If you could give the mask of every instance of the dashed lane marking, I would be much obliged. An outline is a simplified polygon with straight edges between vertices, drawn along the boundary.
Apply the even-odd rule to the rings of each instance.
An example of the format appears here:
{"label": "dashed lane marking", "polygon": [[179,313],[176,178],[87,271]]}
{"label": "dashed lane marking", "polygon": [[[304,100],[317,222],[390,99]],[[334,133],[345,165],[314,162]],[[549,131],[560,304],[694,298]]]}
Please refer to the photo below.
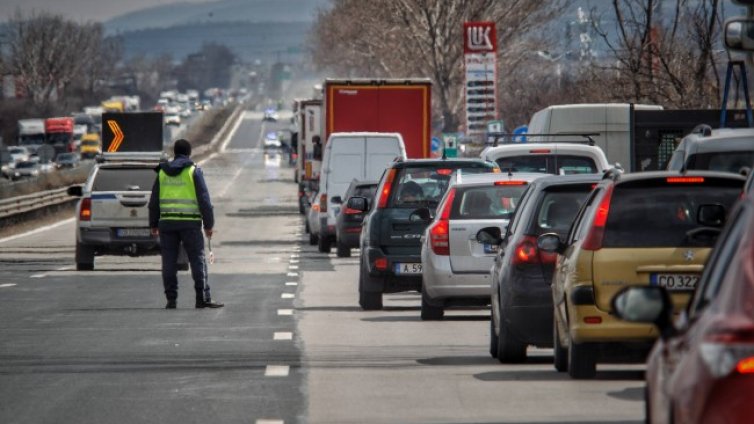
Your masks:
{"label": "dashed lane marking", "polygon": [[293,309],[278,309],[276,313],[280,316],[289,316],[293,315]]}
{"label": "dashed lane marking", "polygon": [[0,288],[6,288],[15,286],[18,284],[12,283],[6,283],[4,284],[0,284]]}
{"label": "dashed lane marking", "polygon": [[268,365],[265,370],[265,377],[286,377],[289,375],[290,367],[286,365]]}
{"label": "dashed lane marking", "polygon": [[293,339],[293,333],[291,332],[275,332],[273,338],[273,340],[280,341],[288,341]]}
{"label": "dashed lane marking", "polygon": [[255,421],[255,424],[284,424],[284,421],[282,420],[270,419],[259,419]]}
{"label": "dashed lane marking", "polygon": [[289,262],[291,264],[298,264],[300,261],[296,259],[290,259]]}
{"label": "dashed lane marking", "polygon": [[299,266],[297,265],[289,265],[289,269],[292,270],[298,270],[299,268]]}
{"label": "dashed lane marking", "polygon": [[12,236],[7,237],[0,239],[0,244],[21,238],[29,236],[52,229],[56,228],[63,225],[74,222],[76,218],[69,218],[50,225],[45,226],[23,233]]}
{"label": "dashed lane marking", "polygon": [[285,285],[288,286],[296,286],[299,284],[296,282],[286,282]]}
{"label": "dashed lane marking", "polygon": [[75,268],[72,266],[62,266],[64,267],[57,268],[56,271],[67,271],[72,270]]}
{"label": "dashed lane marking", "polygon": [[291,293],[283,293],[282,295],[281,293],[281,298],[284,299],[291,299],[295,298],[295,294]]}
{"label": "dashed lane marking", "polygon": [[287,275],[289,277],[297,277],[298,275],[298,273],[296,272],[288,272]]}
{"label": "dashed lane marking", "polygon": [[35,274],[30,276],[30,278],[43,278],[47,277],[47,274],[45,273],[41,273],[39,274]]}

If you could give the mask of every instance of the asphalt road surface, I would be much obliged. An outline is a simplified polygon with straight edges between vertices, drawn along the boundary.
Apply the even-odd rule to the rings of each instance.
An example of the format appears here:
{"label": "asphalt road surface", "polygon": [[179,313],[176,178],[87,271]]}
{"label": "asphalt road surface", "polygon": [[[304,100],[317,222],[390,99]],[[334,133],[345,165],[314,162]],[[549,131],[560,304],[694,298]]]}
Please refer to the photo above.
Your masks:
{"label": "asphalt road surface", "polygon": [[0,241],[0,423],[562,423],[636,423],[643,419],[643,366],[601,366],[594,381],[573,381],[553,370],[551,350],[532,350],[527,364],[503,366],[488,355],[489,311],[482,309],[450,310],[442,322],[422,322],[419,318],[420,297],[414,293],[386,295],[384,311],[363,312],[357,305],[357,256],[345,259],[319,253],[309,245],[297,207],[293,170],[281,154],[262,150],[260,139],[269,131],[288,128],[285,114],[278,123],[261,122],[261,113],[248,110],[236,124],[222,150],[202,163],[215,206],[217,231],[212,243],[217,260],[209,267],[213,297],[227,304],[223,309],[194,310],[192,284],[188,272],[181,272],[178,310],[165,310],[158,257],[97,257],[94,272],[74,271],[74,221],[70,219],[29,234]]}

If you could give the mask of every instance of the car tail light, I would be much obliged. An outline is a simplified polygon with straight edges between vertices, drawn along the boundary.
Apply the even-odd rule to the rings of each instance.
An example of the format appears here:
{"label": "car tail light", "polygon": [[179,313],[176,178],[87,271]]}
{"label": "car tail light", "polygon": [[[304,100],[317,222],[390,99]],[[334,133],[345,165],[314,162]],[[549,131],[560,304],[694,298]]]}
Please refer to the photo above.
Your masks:
{"label": "car tail light", "polygon": [[496,186],[515,186],[526,185],[527,183],[526,181],[514,180],[509,180],[507,181],[498,181],[494,182],[495,187]]}
{"label": "car tail light", "polygon": [[315,212],[319,212],[319,210],[320,208],[318,204],[315,204],[311,206],[312,210]]}
{"label": "car tail light", "polygon": [[363,212],[359,210],[346,207],[343,211],[344,214],[349,215],[353,215],[362,213]]}
{"label": "car tail light", "polygon": [[666,180],[667,183],[704,183],[705,179],[702,177],[667,177]]}
{"label": "car tail light", "polygon": [[376,258],[374,262],[374,267],[378,270],[383,271],[387,270],[388,263],[387,258]]}
{"label": "car tail light", "polygon": [[379,194],[379,198],[377,206],[378,209],[386,208],[393,186],[393,184],[397,170],[393,168],[388,170],[382,190]]}
{"label": "car tail light", "polygon": [[745,327],[716,329],[707,334],[700,350],[703,361],[712,375],[716,378],[725,377],[733,373],[744,374],[754,374],[754,326],[749,325]]}
{"label": "car tail light", "polygon": [[555,262],[556,254],[544,252],[540,252],[537,247],[537,238],[534,236],[528,235],[523,237],[514,250],[514,255],[512,260],[513,265],[536,264],[550,264]]}
{"label": "car tail light", "polygon": [[82,199],[80,211],[79,216],[80,221],[91,221],[91,198],[87,197]]}
{"label": "car tail light", "polygon": [[598,324],[602,323],[602,318],[599,316],[588,316],[584,318],[584,323],[589,324]]}
{"label": "car tail light", "polygon": [[534,154],[544,154],[551,153],[551,150],[549,149],[532,149],[528,152]]}
{"label": "car tail light", "polygon": [[436,172],[439,175],[448,176],[452,174],[453,170],[451,169],[437,169]]}
{"label": "car tail light", "polygon": [[319,210],[319,211],[323,213],[327,212],[327,195],[328,194],[324,193],[320,195]]}
{"label": "car tail light", "polygon": [[430,246],[433,252],[437,255],[446,256],[450,256],[449,245],[449,219],[450,213],[457,189],[453,186],[449,191],[447,197],[442,205],[442,209],[440,213],[439,219],[429,230],[430,242]]}
{"label": "car tail light", "polygon": [[592,223],[592,227],[582,245],[582,249],[595,251],[602,248],[602,246],[605,230],[606,223],[608,216],[614,186],[610,185],[606,190],[605,194],[597,208]]}

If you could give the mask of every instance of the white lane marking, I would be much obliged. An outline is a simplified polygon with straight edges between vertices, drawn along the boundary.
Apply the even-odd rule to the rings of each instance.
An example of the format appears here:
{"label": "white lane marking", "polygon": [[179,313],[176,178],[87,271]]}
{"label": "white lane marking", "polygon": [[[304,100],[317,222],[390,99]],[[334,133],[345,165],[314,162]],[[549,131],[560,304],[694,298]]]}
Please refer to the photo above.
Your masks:
{"label": "white lane marking", "polygon": [[288,316],[293,315],[293,309],[278,309],[276,313],[280,316]]}
{"label": "white lane marking", "polygon": [[285,424],[283,420],[271,419],[259,419],[255,421],[255,424]]}
{"label": "white lane marking", "polygon": [[300,268],[296,265],[289,265],[289,269],[292,270],[296,270]]}
{"label": "white lane marking", "polygon": [[297,277],[298,275],[298,273],[296,272],[288,272],[287,275],[289,277]]}
{"label": "white lane marking", "polygon": [[23,233],[12,236],[7,237],[0,239],[0,243],[3,243],[29,236],[42,232],[53,229],[66,224],[70,223],[75,222],[75,218],[70,218],[55,223],[50,225],[45,226]]}
{"label": "white lane marking", "polygon": [[245,166],[240,166],[233,176],[228,182],[221,192],[219,193],[219,197],[224,197],[229,188],[233,185],[235,181],[239,176],[241,172],[245,169]]}
{"label": "white lane marking", "polygon": [[236,119],[236,121],[233,126],[231,130],[224,141],[219,150],[220,152],[224,152],[227,146],[240,126],[240,125],[245,118],[245,111],[241,111]]}
{"label": "white lane marking", "polygon": [[72,270],[75,268],[72,266],[65,266],[63,267],[57,268],[56,271],[65,271]]}
{"label": "white lane marking", "polygon": [[293,338],[293,333],[291,332],[275,332],[273,338],[273,340],[284,341],[292,340]]}
{"label": "white lane marking", "polygon": [[296,282],[286,282],[285,285],[288,286],[296,286],[299,284]]}
{"label": "white lane marking", "polygon": [[298,264],[299,262],[299,260],[293,259],[289,260],[289,263],[292,264]]}
{"label": "white lane marking", "polygon": [[12,283],[7,283],[5,284],[0,284],[0,288],[4,288],[16,286],[18,284]]}
{"label": "white lane marking", "polygon": [[290,257],[293,258],[299,258],[300,256],[299,254],[293,253],[295,254],[291,254]]}
{"label": "white lane marking", "polygon": [[281,293],[281,298],[284,299],[291,299],[295,298],[295,294],[291,293],[283,293],[282,295]]}
{"label": "white lane marking", "polygon": [[265,377],[285,377],[289,375],[290,367],[286,365],[268,365],[265,370]]}
{"label": "white lane marking", "polygon": [[41,273],[39,274],[35,274],[30,276],[30,278],[42,278],[47,277],[47,274],[45,273]]}

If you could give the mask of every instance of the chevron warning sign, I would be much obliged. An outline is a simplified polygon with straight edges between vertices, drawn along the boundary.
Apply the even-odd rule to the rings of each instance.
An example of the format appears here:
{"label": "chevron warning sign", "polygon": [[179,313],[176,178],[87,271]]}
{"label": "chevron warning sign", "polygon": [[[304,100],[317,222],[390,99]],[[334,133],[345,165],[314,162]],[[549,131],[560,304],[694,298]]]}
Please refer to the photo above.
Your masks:
{"label": "chevron warning sign", "polygon": [[105,113],[102,117],[102,129],[103,151],[111,153],[116,152],[154,152],[163,150],[163,117],[161,112],[134,112],[132,113]]}

